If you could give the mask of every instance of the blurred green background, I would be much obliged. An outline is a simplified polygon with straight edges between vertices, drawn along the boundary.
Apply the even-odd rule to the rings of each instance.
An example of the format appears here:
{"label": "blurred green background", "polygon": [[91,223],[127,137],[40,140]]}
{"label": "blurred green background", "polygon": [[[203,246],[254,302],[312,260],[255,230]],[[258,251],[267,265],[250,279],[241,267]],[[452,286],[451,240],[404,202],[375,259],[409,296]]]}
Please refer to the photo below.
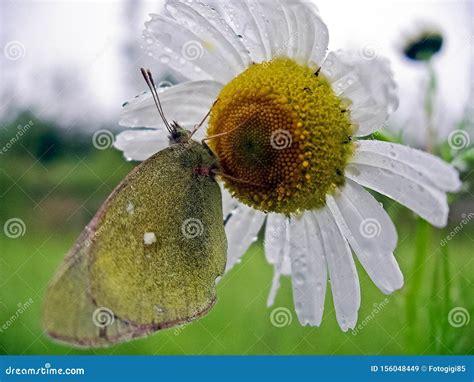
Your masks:
{"label": "blurred green background", "polygon": [[[53,342],[43,335],[40,325],[42,296],[48,281],[79,234],[106,197],[135,164],[124,161],[121,153],[109,146],[98,149],[92,144],[92,134],[65,132],[28,114],[23,114],[0,130],[0,143],[10,142],[20,126],[33,122],[27,132],[0,156],[0,222],[3,227],[10,218],[20,219],[23,224],[16,238],[0,230],[0,354],[473,354],[474,340],[473,320],[474,308],[473,290],[474,274],[473,248],[474,238],[471,188],[472,162],[467,164],[463,176],[467,189],[454,200],[450,225],[442,230],[434,230],[405,209],[385,199],[380,199],[395,221],[399,235],[399,245],[395,255],[405,276],[405,287],[392,295],[386,297],[373,285],[358,263],[362,300],[357,330],[344,333],[338,328],[329,289],[321,328],[301,327],[294,312],[290,279],[284,279],[274,307],[266,308],[266,302],[273,270],[265,261],[261,239],[253,244],[243,259],[218,285],[218,302],[209,314],[197,322],[159,332],[147,338],[105,349],[89,351],[70,348]],[[440,244],[452,231],[453,237],[446,246]]]}

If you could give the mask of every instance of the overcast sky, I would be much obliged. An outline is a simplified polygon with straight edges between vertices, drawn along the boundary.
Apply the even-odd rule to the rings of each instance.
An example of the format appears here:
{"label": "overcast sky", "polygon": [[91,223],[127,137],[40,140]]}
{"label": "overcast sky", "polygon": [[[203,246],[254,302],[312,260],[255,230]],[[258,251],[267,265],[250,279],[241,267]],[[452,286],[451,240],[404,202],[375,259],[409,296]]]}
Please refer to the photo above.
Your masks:
{"label": "overcast sky", "polygon": [[[37,1],[1,0],[0,5],[0,41],[2,49],[0,87],[1,102],[0,117],[13,108],[29,108],[42,117],[53,118],[63,125],[77,125],[94,130],[101,124],[107,124],[111,128],[116,127],[121,104],[145,88],[138,73],[139,65],[151,66],[155,73],[167,74],[155,63],[149,61],[139,48],[142,26],[149,13],[163,12],[163,3],[137,0],[109,1]],[[392,124],[408,127],[416,137],[423,126],[422,101],[427,79],[423,65],[408,62],[399,53],[400,45],[423,25],[434,25],[439,27],[445,35],[445,46],[435,66],[440,76],[440,95],[438,101],[438,125],[444,134],[462,117],[472,85],[471,71],[473,32],[472,28],[473,12],[469,1],[353,1],[323,0],[316,2],[324,21],[328,24],[330,35],[330,49],[351,48],[357,50],[367,48],[375,49],[378,54],[388,56],[392,61],[400,88],[401,106]]]}

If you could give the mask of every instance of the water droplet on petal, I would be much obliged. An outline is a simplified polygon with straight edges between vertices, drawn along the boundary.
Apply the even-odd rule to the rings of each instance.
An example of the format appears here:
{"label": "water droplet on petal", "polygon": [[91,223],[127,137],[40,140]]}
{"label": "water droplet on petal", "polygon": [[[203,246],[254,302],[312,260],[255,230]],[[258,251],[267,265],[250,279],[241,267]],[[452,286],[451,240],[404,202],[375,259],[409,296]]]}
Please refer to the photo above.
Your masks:
{"label": "water droplet on petal", "polygon": [[303,273],[299,272],[296,272],[294,276],[295,283],[298,285],[303,285],[305,281],[305,277]]}
{"label": "water droplet on petal", "polygon": [[162,55],[159,60],[160,62],[164,64],[168,64],[170,61],[170,57],[166,55]]}
{"label": "water droplet on petal", "polygon": [[355,176],[360,176],[361,173],[360,172],[358,169],[352,166],[351,165],[350,170],[349,172]]}

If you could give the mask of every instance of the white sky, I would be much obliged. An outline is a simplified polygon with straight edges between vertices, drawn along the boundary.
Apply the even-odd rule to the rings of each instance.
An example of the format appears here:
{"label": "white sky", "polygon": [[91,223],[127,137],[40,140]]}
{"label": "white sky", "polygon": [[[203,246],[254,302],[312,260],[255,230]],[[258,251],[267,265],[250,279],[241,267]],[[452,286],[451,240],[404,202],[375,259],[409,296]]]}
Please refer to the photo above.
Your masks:
{"label": "white sky", "polygon": [[[137,71],[132,70],[144,64],[152,66],[156,73],[158,64],[149,62],[139,49],[142,26],[149,13],[162,11],[162,1],[39,1],[3,0],[0,4],[0,44],[5,51],[7,42],[18,41],[24,56],[17,60],[8,60],[4,53],[1,57],[0,93],[4,111],[5,104],[30,107],[42,116],[49,116],[66,125],[82,121],[93,130],[101,123],[116,124],[121,104],[144,88]],[[374,47],[382,54],[391,58],[400,88],[401,106],[393,123],[420,131],[424,122],[419,104],[426,79],[422,65],[407,62],[399,55],[397,45],[404,41],[409,34],[424,24],[437,24],[446,35],[446,45],[437,61],[436,68],[440,74],[439,123],[442,130],[447,131],[463,114],[469,94],[469,84],[472,68],[473,14],[468,1],[442,1],[322,0],[316,1],[323,19],[328,25],[330,34],[330,49]],[[122,53],[127,45],[135,50],[131,53],[138,58],[136,64],[125,61]]]}

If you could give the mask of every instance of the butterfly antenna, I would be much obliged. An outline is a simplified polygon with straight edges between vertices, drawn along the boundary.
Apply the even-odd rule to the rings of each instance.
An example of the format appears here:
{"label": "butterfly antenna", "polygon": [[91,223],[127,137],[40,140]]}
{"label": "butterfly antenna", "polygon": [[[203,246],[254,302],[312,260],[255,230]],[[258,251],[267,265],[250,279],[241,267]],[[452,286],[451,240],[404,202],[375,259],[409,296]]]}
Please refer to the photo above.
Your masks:
{"label": "butterfly antenna", "polygon": [[249,181],[237,178],[217,170],[211,170],[211,172],[215,175],[220,176],[226,179],[239,183],[251,185],[259,187],[263,187],[263,185],[259,184]]}
{"label": "butterfly antenna", "polygon": [[173,132],[173,128],[170,125],[164,114],[163,109],[161,104],[153,77],[150,70],[148,69],[140,68],[143,77],[151,92],[154,102],[161,117],[166,127],[170,134]]}
{"label": "butterfly antenna", "polygon": [[[214,139],[219,138],[226,135],[231,133],[237,130],[246,124],[256,113],[254,113],[246,120],[234,128],[228,131],[209,136],[203,139],[202,142],[203,144],[206,140],[207,141]],[[215,105],[215,104],[217,101],[213,104]]]}
{"label": "butterfly antenna", "polygon": [[217,103],[220,100],[218,99],[214,101],[211,107],[206,114],[200,123],[196,125],[191,133],[190,137],[191,137],[199,130],[210,115],[214,107]]}

